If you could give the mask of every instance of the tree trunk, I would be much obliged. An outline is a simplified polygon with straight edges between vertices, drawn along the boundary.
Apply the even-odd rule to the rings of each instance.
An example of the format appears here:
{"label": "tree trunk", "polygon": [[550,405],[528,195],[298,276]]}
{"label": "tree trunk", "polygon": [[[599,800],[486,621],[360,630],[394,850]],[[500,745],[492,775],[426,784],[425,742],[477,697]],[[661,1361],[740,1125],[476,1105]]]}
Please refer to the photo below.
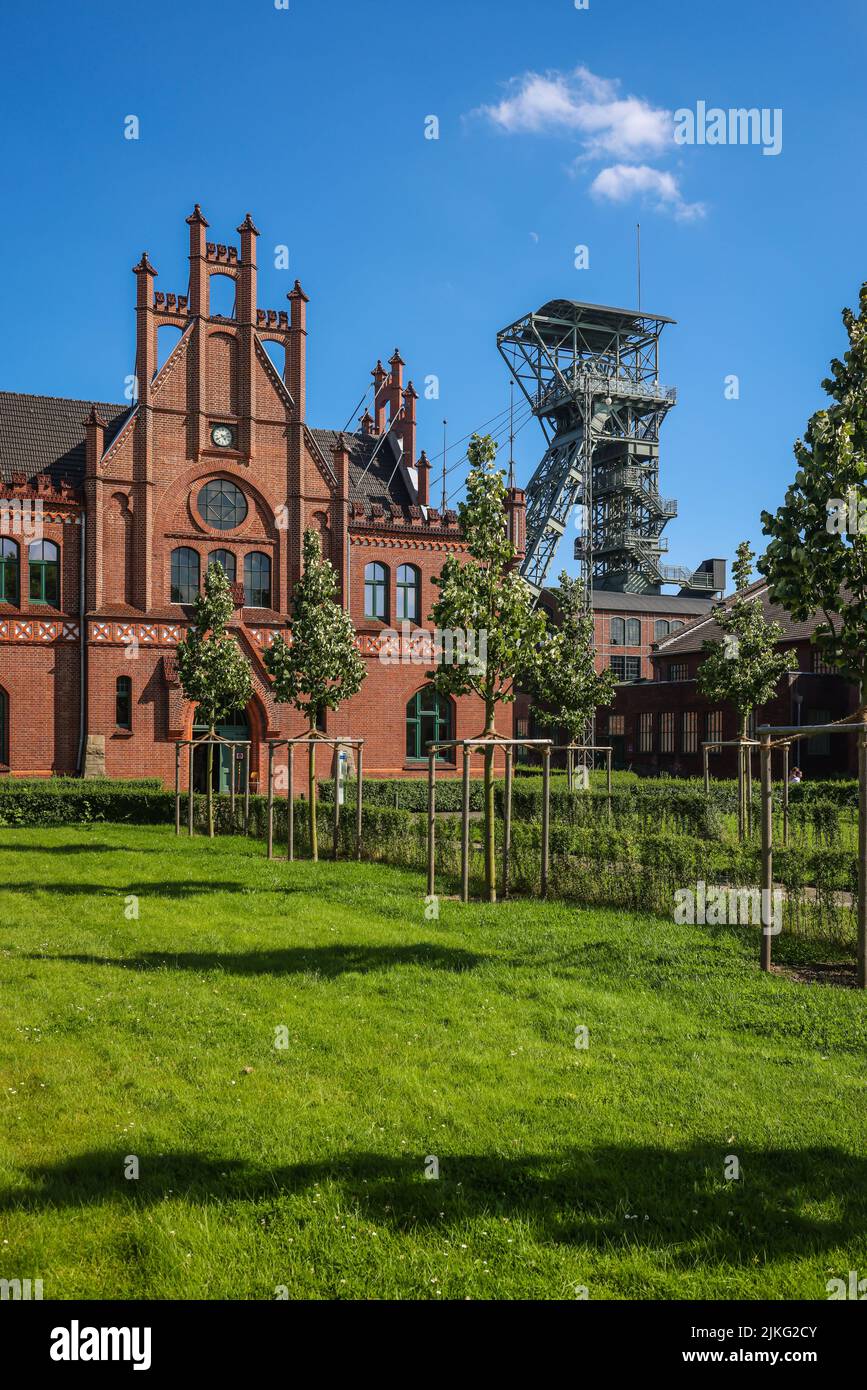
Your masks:
{"label": "tree trunk", "polygon": [[[485,749],[484,774],[484,802],[485,880],[487,901],[494,903],[497,899],[496,883],[495,832],[494,777],[494,747]],[[494,707],[492,703],[486,709],[486,719],[485,736],[494,737]]]}
{"label": "tree trunk", "polygon": [[746,762],[749,752],[742,741],[747,738],[748,715],[742,715],[740,731],[741,744],[738,750],[738,755],[740,767],[739,784],[740,807],[739,814],[739,839],[743,840],[749,837],[750,829],[749,783]]}
{"label": "tree trunk", "polygon": [[[862,989],[867,989],[867,726],[858,733],[859,820],[858,839],[858,900],[856,985]],[[867,705],[867,682],[862,686],[861,699],[862,707]]]}
{"label": "tree trunk", "polygon": [[[208,828],[209,838],[214,838],[214,820],[212,774],[213,770],[213,742],[208,742],[207,769],[207,796]],[[213,728],[209,734],[209,738],[213,737]]]}
{"label": "tree trunk", "polygon": [[[308,789],[309,805],[308,809],[309,819],[310,849],[311,857],[314,861],[318,861],[318,843],[316,813],[317,807],[316,766],[316,743],[309,743],[309,780]],[[310,730],[310,736],[314,737],[315,731]]]}

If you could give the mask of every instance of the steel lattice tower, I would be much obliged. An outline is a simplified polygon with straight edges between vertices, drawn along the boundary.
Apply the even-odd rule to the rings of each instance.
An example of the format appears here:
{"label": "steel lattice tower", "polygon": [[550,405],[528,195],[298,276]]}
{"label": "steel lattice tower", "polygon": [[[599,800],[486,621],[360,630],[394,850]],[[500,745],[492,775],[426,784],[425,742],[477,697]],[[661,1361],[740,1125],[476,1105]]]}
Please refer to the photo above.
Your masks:
{"label": "steel lattice tower", "polygon": [[556,550],[575,509],[578,535],[574,546],[589,603],[593,588],[658,594],[663,583],[703,584],[700,576],[687,569],[659,563],[668,546],[661,533],[669,520],[677,514],[677,503],[659,496],[659,429],[677,394],[659,384],[659,337],[664,326],[675,321],[660,315],[555,299],[498,333],[498,347],[541,425],[548,447],[527,488],[527,549],[521,572],[534,592],[540,593]]}

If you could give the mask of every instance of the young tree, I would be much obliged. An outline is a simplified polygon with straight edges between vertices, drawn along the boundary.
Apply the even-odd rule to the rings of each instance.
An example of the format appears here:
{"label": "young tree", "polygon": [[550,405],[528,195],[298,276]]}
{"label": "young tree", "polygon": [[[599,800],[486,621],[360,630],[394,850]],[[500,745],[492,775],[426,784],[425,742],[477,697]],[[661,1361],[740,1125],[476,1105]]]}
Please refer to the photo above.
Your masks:
{"label": "young tree", "polygon": [[862,706],[867,702],[867,484],[867,282],[861,287],[859,315],[845,309],[842,317],[849,339],[849,351],[831,363],[832,376],[821,384],[834,403],[811,416],[803,438],[794,443],[797,471],[783,503],[774,513],[762,512],[763,531],[772,538],[757,568],[768,578],[772,601],[783,606],[797,622],[806,622],[822,614],[812,639],[826,661],[859,687]]}
{"label": "young tree", "polygon": [[[364,663],[356,647],[354,627],[350,616],[337,601],[338,579],[331,563],[322,557],[319,533],[306,529],[303,538],[303,573],[293,589],[290,644],[279,635],[263,658],[273,681],[275,699],[292,705],[302,712],[307,722],[307,736],[316,739],[318,719],[326,708],[336,710],[343,701],[358,693],[366,674]],[[312,859],[318,859],[316,760],[316,745],[309,744],[309,828]]]}
{"label": "young tree", "polygon": [[[858,314],[847,308],[842,316],[850,345],[842,360],[834,359],[822,387],[833,403],[811,415],[804,436],[793,445],[797,470],[780,508],[762,513],[763,533],[772,538],[758,568],[768,578],[771,598],[783,606],[796,622],[807,622],[821,615],[812,639],[825,661],[860,688],[860,721],[867,706],[867,390],[867,282],[861,286]],[[867,830],[862,827],[859,842],[858,984],[867,989]],[[867,735],[859,734],[859,774],[861,782],[861,820],[867,823]]]}
{"label": "young tree", "polygon": [[[570,743],[581,742],[597,707],[610,704],[614,698],[616,678],[612,670],[596,672],[594,653],[594,621],[592,609],[587,604],[583,582],[563,571],[559,578],[559,587],[552,592],[559,611],[560,621],[558,626],[549,625],[547,637],[538,654],[533,688],[535,717],[542,726],[565,728]],[[570,753],[570,791],[572,762]]]}
{"label": "young tree", "polygon": [[[484,704],[484,737],[494,737],[496,706],[513,701],[516,681],[532,670],[546,630],[545,615],[535,605],[531,591],[514,566],[516,551],[507,534],[504,474],[495,467],[496,445],[492,437],[473,435],[468,450],[470,468],[466,489],[466,501],[459,504],[459,520],[469,559],[449,556],[436,583],[440,590],[431,615],[436,628],[446,634],[461,634],[476,654],[465,661],[451,662],[449,645],[445,643],[436,671],[430,673],[437,692],[445,696],[475,693]],[[494,745],[484,751],[484,830],[486,891],[489,901],[496,901],[493,759]]]}
{"label": "young tree", "polygon": [[[212,564],[206,572],[203,593],[198,594],[195,602],[193,622],[177,648],[178,678],[186,698],[198,706],[199,715],[208,728],[208,738],[214,737],[216,724],[236,710],[246,706],[252,695],[252,679],[249,665],[236,642],[225,630],[235,607],[229,583],[221,566]],[[207,743],[207,796],[209,837],[213,838],[214,828],[212,776],[213,770],[213,743]]]}
{"label": "young tree", "polygon": [[[753,552],[746,540],[739,545],[733,569],[737,594],[730,606],[717,608],[714,617],[723,637],[723,642],[711,639],[704,642],[702,648],[706,655],[698,670],[697,687],[709,700],[730,702],[738,712],[740,739],[747,739],[751,712],[772,698],[782,675],[798,665],[794,651],[778,651],[778,644],[785,632],[777,622],[766,622],[760,598],[747,598],[746,591],[751,581]],[[739,825],[742,833],[748,817],[746,777],[740,775]],[[740,765],[744,766],[743,754],[739,749]]]}

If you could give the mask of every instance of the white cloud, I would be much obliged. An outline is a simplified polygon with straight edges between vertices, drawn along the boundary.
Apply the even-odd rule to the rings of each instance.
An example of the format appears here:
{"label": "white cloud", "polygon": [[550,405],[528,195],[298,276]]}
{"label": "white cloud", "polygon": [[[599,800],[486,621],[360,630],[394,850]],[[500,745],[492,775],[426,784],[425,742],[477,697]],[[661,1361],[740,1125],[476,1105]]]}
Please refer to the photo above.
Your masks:
{"label": "white cloud", "polygon": [[682,196],[677,175],[643,162],[660,159],[675,150],[673,114],[635,95],[621,96],[619,80],[598,76],[582,65],[570,72],[550,71],[544,74],[528,72],[509,81],[504,97],[495,104],[482,106],[474,112],[505,134],[563,135],[573,137],[580,147],[569,172],[579,173],[590,161],[616,160],[598,173],[589,188],[594,197],[618,204],[637,198],[683,221],[703,218],[707,210],[702,203],[688,203]]}
{"label": "white cloud", "polygon": [[569,73],[550,72],[544,75],[529,72],[510,81],[507,94],[499,103],[482,107],[477,111],[505,133],[532,133],[573,132],[581,139],[586,158],[612,156],[630,158],[661,153],[673,143],[673,118],[671,113],[632,95],[620,97],[618,81],[597,76],[583,66]]}
{"label": "white cloud", "polygon": [[628,165],[623,163],[603,168],[590,185],[590,193],[596,198],[616,203],[624,203],[638,197],[644,198],[659,210],[671,212],[679,220],[695,220],[704,216],[706,211],[702,203],[688,203],[684,199],[676,176],[668,171],[657,169],[647,165]]}

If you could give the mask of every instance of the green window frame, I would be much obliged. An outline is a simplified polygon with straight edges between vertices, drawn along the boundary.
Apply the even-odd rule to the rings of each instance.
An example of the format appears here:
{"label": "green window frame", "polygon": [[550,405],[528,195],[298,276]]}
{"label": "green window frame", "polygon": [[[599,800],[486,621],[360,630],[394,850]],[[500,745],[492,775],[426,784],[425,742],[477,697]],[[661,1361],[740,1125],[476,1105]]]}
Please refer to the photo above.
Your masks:
{"label": "green window frame", "polygon": [[364,617],[386,621],[388,610],[388,570],[384,564],[377,562],[371,562],[365,566],[364,600]]}
{"label": "green window frame", "polygon": [[171,553],[171,578],[170,599],[172,603],[189,604],[193,603],[198,595],[200,586],[200,560],[198,552],[189,547],[177,547]]}
{"label": "green window frame", "polygon": [[17,605],[19,601],[19,549],[16,542],[4,537],[0,542],[0,602]]}
{"label": "green window frame", "polygon": [[223,549],[218,549],[211,552],[208,558],[209,567],[214,566],[221,567],[229,583],[236,583],[236,558],[233,552]]}
{"label": "green window frame", "polygon": [[129,676],[121,676],[116,678],[116,691],[115,724],[119,729],[132,730],[132,682]]}
{"label": "green window frame", "polygon": [[[408,761],[422,761],[428,758],[427,744],[436,741],[446,741],[454,737],[454,708],[450,698],[438,694],[433,686],[429,685],[418,691],[409,701],[406,708],[406,756]],[[454,749],[440,751],[438,760],[454,763]]]}
{"label": "green window frame", "polygon": [[0,763],[8,766],[9,760],[9,702],[7,692],[0,687]]}
{"label": "green window frame", "polygon": [[29,550],[29,601],[35,604],[48,604],[58,608],[60,603],[59,562],[59,547],[53,542],[44,540],[31,543]]}
{"label": "green window frame", "polygon": [[415,565],[407,564],[398,567],[396,581],[396,617],[398,621],[419,622],[420,606],[421,579],[420,572]]}
{"label": "green window frame", "polygon": [[250,552],[244,558],[244,606],[256,608],[271,608],[271,562],[269,556],[260,552]]}

